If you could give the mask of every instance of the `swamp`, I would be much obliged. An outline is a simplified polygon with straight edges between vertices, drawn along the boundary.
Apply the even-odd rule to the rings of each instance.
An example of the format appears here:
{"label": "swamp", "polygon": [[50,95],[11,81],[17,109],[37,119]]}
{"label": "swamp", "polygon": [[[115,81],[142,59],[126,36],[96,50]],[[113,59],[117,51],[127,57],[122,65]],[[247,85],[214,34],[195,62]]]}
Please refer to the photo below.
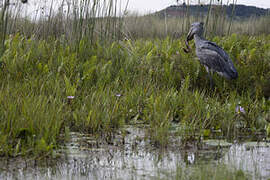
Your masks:
{"label": "swamp", "polygon": [[[119,9],[119,2],[113,0],[95,1],[44,1],[46,6],[39,4],[38,11],[30,16],[25,16],[22,10],[29,7],[33,1],[16,1],[2,0],[0,17],[0,179],[188,179],[221,179],[266,179],[270,179],[270,31],[270,15],[248,18],[240,20],[232,16],[226,17],[219,0],[211,0],[207,14],[198,16],[190,14],[186,8],[184,17],[160,17],[154,14],[140,15],[128,12],[127,9]],[[215,73],[212,76],[215,87],[211,87],[207,73],[196,57],[194,41],[190,41],[191,53],[184,53],[185,42],[190,25],[198,20],[205,23],[205,37],[224,49],[232,60],[239,75],[236,80],[228,80]],[[53,7],[55,2],[60,4],[56,11]]]}

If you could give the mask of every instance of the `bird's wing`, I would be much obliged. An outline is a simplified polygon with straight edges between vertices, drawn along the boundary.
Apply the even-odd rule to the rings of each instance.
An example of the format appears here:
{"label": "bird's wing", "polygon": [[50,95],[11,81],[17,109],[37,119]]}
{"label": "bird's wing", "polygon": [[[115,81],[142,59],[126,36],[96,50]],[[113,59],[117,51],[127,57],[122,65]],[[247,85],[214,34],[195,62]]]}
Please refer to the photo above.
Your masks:
{"label": "bird's wing", "polygon": [[207,66],[211,69],[218,72],[224,72],[232,68],[234,69],[232,61],[229,57],[227,53],[220,47],[216,44],[212,42],[208,41],[204,41],[204,42],[200,44],[199,49],[197,53],[198,58],[200,59],[201,63]]}
{"label": "bird's wing", "polygon": [[237,78],[238,74],[234,66],[232,61],[229,57],[227,53],[220,47],[214,43],[213,42],[205,41],[201,43],[200,43],[198,49],[196,46],[196,53],[201,63],[205,65],[212,70],[217,72],[223,76],[229,79],[233,79]]}
{"label": "bird's wing", "polygon": [[218,72],[224,72],[226,67],[226,62],[222,56],[216,51],[211,49],[212,48],[201,48],[197,53],[197,55],[200,61],[203,65],[205,65],[211,69]]}
{"label": "bird's wing", "polygon": [[222,59],[226,62],[231,61],[231,60],[228,54],[220,47],[215,43],[214,42],[206,41],[203,43],[202,44],[200,48],[204,49],[208,49],[214,51],[219,54],[219,57],[220,55]]}

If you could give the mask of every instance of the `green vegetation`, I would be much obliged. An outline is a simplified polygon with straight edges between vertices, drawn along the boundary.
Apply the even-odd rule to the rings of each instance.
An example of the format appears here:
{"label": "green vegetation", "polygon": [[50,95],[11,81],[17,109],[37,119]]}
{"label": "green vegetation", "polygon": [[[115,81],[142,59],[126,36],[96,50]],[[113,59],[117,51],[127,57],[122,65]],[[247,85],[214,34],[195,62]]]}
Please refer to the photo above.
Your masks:
{"label": "green vegetation", "polygon": [[[232,140],[239,134],[256,135],[257,132],[265,132],[268,125],[266,118],[269,114],[270,104],[264,97],[264,87],[269,86],[270,68],[270,36],[251,37],[243,36],[216,37],[212,40],[223,46],[233,59],[240,76],[236,81],[227,81],[214,74],[215,90],[210,89],[208,83],[205,70],[195,58],[195,54],[185,54],[180,47],[184,47],[183,39],[175,40],[168,38],[164,40],[143,40],[114,42],[108,45],[102,45],[98,42],[88,46],[82,38],[78,50],[58,40],[37,40],[16,34],[6,41],[6,50],[2,58],[3,63],[0,73],[1,88],[0,93],[0,140],[0,154],[13,156],[33,153],[37,154],[49,152],[61,142],[60,134],[68,130],[90,133],[104,137],[107,141],[112,141],[113,134],[127,124],[143,123],[148,125],[149,137],[152,143],[158,146],[166,146],[169,142],[169,136],[172,131],[176,135],[181,135],[184,142],[204,136],[211,136],[213,131],[220,131],[220,135]],[[241,105],[247,113],[235,113],[236,105]],[[75,96],[74,99],[67,100],[67,96]]]}
{"label": "green vegetation", "polygon": [[233,168],[228,168],[228,166],[221,164],[212,164],[208,165],[196,165],[192,166],[193,168],[194,169],[179,167],[177,170],[176,175],[173,179],[186,180],[207,180],[211,179],[216,180],[225,180],[229,179],[234,180],[244,180],[253,179],[249,175],[245,173],[241,170],[237,170]]}

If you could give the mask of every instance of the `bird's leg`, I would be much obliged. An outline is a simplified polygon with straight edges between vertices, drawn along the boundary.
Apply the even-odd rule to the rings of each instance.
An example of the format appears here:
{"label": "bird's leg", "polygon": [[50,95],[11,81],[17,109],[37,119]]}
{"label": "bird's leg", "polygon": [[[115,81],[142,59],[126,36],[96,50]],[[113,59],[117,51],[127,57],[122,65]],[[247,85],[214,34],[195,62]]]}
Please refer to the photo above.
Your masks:
{"label": "bird's leg", "polygon": [[206,65],[205,67],[206,71],[207,71],[210,84],[211,89],[213,89],[214,86],[212,77],[212,73],[211,69],[209,69]]}
{"label": "bird's leg", "polygon": [[210,83],[210,88],[213,89],[214,87],[212,75],[212,71],[210,70],[208,73],[208,75]]}

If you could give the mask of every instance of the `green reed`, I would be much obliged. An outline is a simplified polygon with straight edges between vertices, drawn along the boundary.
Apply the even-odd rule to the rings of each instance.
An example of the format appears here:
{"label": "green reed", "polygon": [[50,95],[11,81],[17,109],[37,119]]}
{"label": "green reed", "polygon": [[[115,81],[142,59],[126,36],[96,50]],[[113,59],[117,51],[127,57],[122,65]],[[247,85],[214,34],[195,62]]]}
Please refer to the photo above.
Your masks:
{"label": "green reed", "polygon": [[[179,41],[168,38],[164,40],[126,40],[105,45],[97,41],[92,47],[84,45],[87,40],[81,39],[79,49],[75,49],[57,39],[48,41],[25,37],[18,34],[6,40],[6,50],[1,60],[7,65],[1,67],[0,76],[1,83],[0,90],[0,135],[1,139],[0,154],[12,156],[31,154],[45,154],[49,153],[65,140],[66,131],[78,131],[84,133],[90,133],[109,142],[113,141],[114,134],[123,129],[125,125],[145,124],[151,143],[158,147],[164,147],[169,146],[172,136],[181,136],[183,143],[202,137],[206,138],[218,135],[228,139],[234,139],[240,136],[254,134],[268,131],[269,102],[264,88],[269,86],[269,47],[270,36],[260,36],[254,37],[233,35],[226,37],[216,37],[212,39],[229,53],[239,73],[239,79],[234,81],[228,81],[214,74],[215,89],[210,89],[206,73],[204,69],[195,58],[195,53],[186,54],[182,51],[184,36]],[[235,111],[237,106],[245,108],[245,115]],[[74,95],[73,99],[67,98]]]}

